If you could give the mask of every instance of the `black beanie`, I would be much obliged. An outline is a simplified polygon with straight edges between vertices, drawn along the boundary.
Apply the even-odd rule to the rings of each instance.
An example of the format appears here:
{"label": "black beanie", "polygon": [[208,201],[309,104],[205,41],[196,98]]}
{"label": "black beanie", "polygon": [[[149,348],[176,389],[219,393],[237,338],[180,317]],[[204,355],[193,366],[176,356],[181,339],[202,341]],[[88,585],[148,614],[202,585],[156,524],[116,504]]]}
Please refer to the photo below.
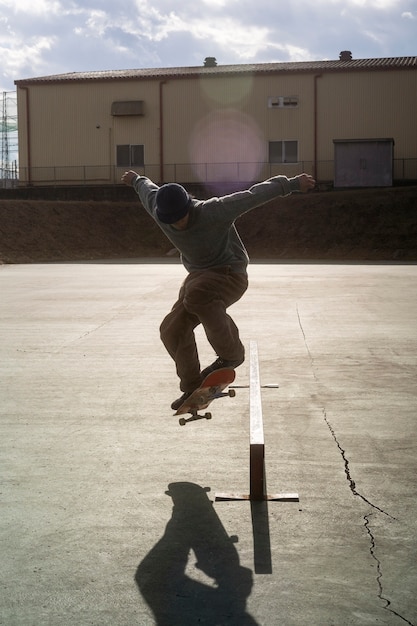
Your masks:
{"label": "black beanie", "polygon": [[156,213],[159,220],[163,223],[168,224],[172,224],[182,219],[188,212],[191,198],[186,190],[180,185],[176,183],[168,183],[161,186],[158,190],[156,196]]}

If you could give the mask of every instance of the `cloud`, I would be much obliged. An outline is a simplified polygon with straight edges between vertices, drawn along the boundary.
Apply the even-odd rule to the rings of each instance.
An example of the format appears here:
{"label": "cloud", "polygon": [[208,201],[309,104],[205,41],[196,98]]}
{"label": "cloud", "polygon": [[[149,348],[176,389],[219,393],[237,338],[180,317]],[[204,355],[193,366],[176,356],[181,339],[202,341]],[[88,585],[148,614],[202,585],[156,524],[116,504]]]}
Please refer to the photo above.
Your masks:
{"label": "cloud", "polygon": [[62,11],[62,4],[58,1],[52,0],[19,0],[19,2],[15,2],[14,0],[1,0],[0,5],[2,8],[11,10],[15,14],[51,16],[60,14]]}
{"label": "cloud", "polygon": [[350,49],[354,58],[415,55],[415,0],[294,0],[284,4],[267,0],[188,0],[177,3],[167,0],[124,0],[123,4],[108,0],[18,0],[0,0],[0,52],[2,60],[0,71],[0,89],[13,90],[15,79],[73,71],[202,65],[206,56],[214,56],[219,64],[327,59],[337,59],[341,49]]}
{"label": "cloud", "polygon": [[0,46],[0,57],[7,61],[4,65],[3,73],[5,77],[12,79],[27,68],[28,71],[42,71],[44,64],[44,57],[46,52],[49,52],[54,45],[56,37],[41,37],[33,37],[24,43],[12,37],[3,39]]}
{"label": "cloud", "polygon": [[374,10],[388,10],[397,6],[404,3],[403,0],[316,0],[316,6],[318,2],[318,4],[323,6],[332,4],[350,8],[361,7],[365,9]]}

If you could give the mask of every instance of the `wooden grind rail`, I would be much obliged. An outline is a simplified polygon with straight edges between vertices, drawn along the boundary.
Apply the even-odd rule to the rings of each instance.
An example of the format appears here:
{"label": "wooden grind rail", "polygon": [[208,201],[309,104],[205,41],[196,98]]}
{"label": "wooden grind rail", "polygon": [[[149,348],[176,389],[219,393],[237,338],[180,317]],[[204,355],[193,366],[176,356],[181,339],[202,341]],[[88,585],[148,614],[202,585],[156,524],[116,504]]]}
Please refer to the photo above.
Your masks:
{"label": "wooden grind rail", "polygon": [[261,389],[259,371],[258,349],[256,341],[250,341],[250,444],[249,448],[250,480],[250,494],[221,493],[216,493],[215,500],[239,500],[262,501],[268,500],[279,501],[299,501],[299,497],[297,493],[286,493],[267,495],[265,489],[265,448],[261,396]]}

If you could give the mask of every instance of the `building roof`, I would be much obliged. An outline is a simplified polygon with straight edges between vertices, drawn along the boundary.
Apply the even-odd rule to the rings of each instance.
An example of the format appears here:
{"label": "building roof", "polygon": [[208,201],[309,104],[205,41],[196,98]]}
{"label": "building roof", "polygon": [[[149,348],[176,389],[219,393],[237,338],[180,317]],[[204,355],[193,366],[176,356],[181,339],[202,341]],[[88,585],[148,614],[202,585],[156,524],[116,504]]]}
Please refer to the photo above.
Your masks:
{"label": "building roof", "polygon": [[71,82],[131,80],[182,78],[192,78],[206,76],[229,76],[247,74],[285,74],[302,73],[335,72],[379,71],[388,70],[417,69],[417,56],[400,57],[317,61],[299,62],[265,63],[182,67],[114,70],[75,72],[31,78],[13,81],[19,86],[42,83]]}

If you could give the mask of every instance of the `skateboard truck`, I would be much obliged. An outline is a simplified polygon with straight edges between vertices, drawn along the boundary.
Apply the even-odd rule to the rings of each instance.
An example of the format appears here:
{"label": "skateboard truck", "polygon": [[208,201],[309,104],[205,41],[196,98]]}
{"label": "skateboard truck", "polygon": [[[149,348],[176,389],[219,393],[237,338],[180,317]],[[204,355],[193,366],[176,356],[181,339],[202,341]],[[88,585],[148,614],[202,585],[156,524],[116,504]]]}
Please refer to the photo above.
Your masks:
{"label": "skateboard truck", "polygon": [[206,419],[208,420],[212,418],[212,416],[211,412],[207,412],[203,415],[198,413],[198,410],[191,410],[190,413],[191,413],[191,417],[187,418],[181,417],[179,420],[179,424],[184,427],[187,423],[191,421],[195,421],[201,419]]}
{"label": "skateboard truck", "polygon": [[208,420],[212,418],[210,411],[203,414],[199,414],[200,410],[206,409],[213,400],[223,397],[233,397],[237,394],[234,389],[229,389],[226,393],[224,390],[235,378],[235,370],[227,368],[223,368],[210,373],[204,380],[199,388],[192,393],[176,411],[175,415],[182,415],[188,413],[192,416],[188,418],[182,417],[179,420],[179,425],[184,426],[189,422],[204,419]]}
{"label": "skateboard truck", "polygon": [[[195,409],[190,409],[191,417],[187,419],[183,417],[179,419],[179,423],[181,426],[185,426],[187,422],[195,421],[200,419],[204,419],[208,420],[212,419],[212,412],[207,412],[204,414],[198,414],[198,408]],[[210,387],[210,401],[223,397],[235,397],[236,393],[234,389],[230,389],[226,392],[216,392],[217,387]],[[202,395],[202,401],[204,402],[205,398]]]}

